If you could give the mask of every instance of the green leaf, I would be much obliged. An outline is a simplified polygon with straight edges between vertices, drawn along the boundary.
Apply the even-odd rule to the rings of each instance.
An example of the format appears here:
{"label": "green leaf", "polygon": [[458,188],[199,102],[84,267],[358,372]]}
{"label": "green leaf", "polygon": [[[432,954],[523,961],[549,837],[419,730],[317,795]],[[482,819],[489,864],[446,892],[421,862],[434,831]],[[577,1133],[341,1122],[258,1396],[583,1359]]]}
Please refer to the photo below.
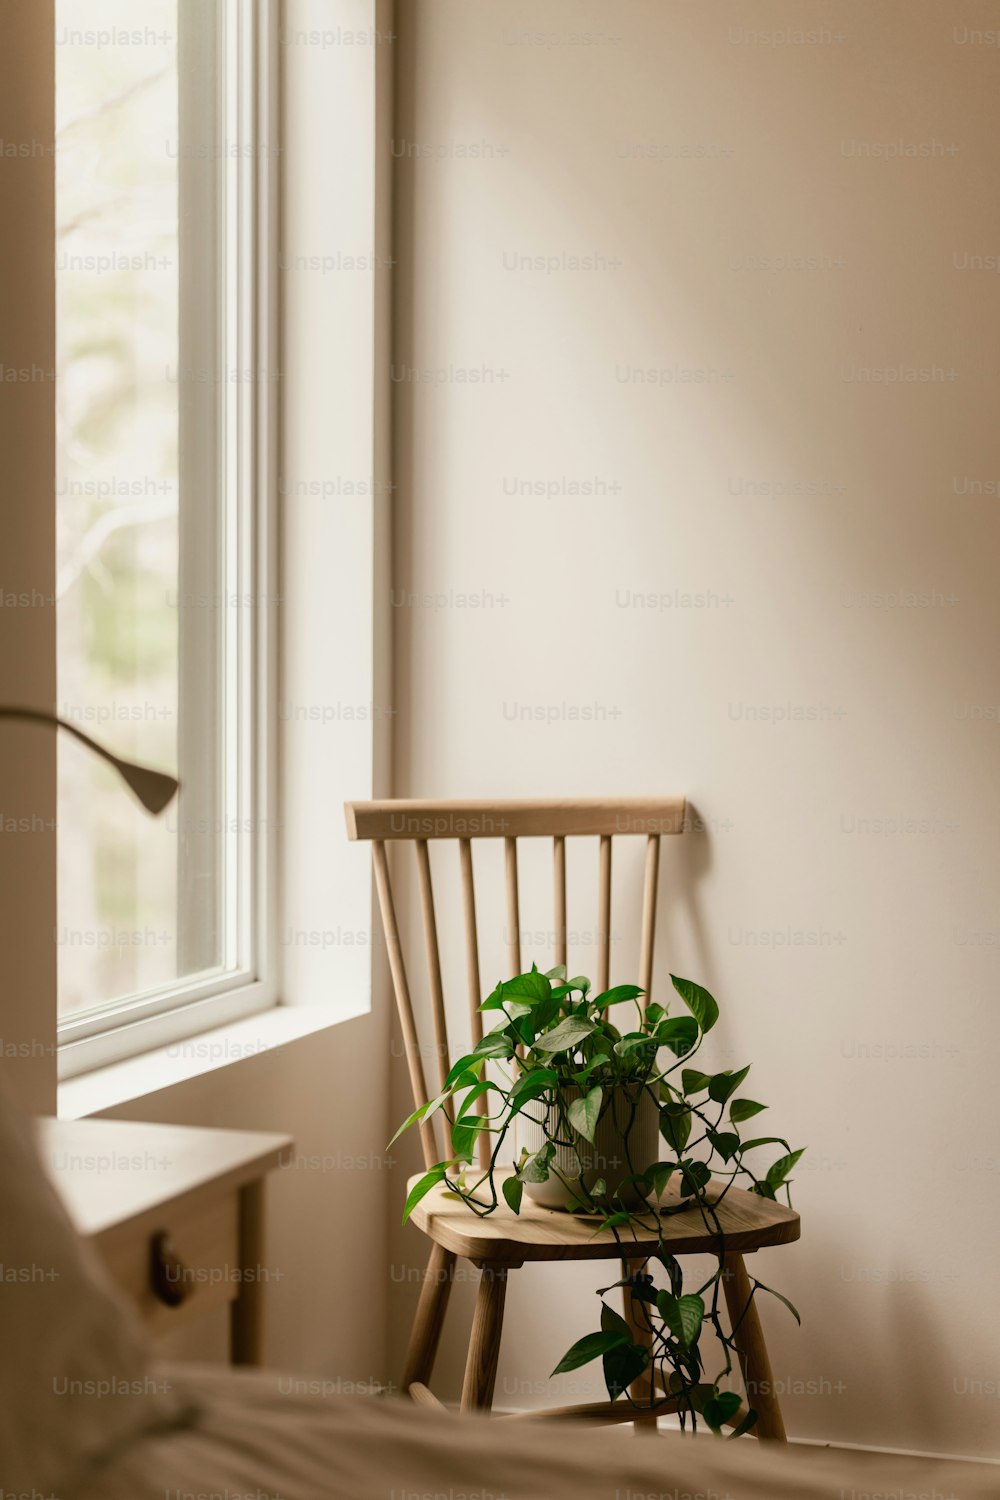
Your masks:
{"label": "green leaf", "polygon": [[647,1023],[650,1027],[655,1027],[666,1014],[664,1008],[656,1002],[647,1005],[645,1009],[645,1016]]}
{"label": "green leaf", "polygon": [[797,1323],[801,1326],[801,1316],[796,1308],[787,1297],[768,1286],[758,1281],[755,1282],[756,1287],[768,1293],[773,1296],[778,1300],[791,1312]]}
{"label": "green leaf", "polygon": [[643,996],[646,992],[634,984],[622,984],[613,987],[597,996],[591,998],[589,1002],[596,1010],[604,1010],[616,1004],[628,1001],[633,1001]]}
{"label": "green leaf", "polygon": [[517,1176],[503,1178],[502,1189],[504,1198],[515,1215],[519,1214],[523,1191],[523,1183]]}
{"label": "green leaf", "polygon": [[444,1087],[445,1091],[451,1089],[467,1073],[472,1074],[472,1081],[479,1077],[483,1066],[483,1059],[473,1054],[467,1054],[461,1058],[453,1065],[446,1078]]}
{"label": "green leaf", "polygon": [[683,1284],[683,1271],[679,1260],[668,1251],[662,1250],[657,1253],[657,1257],[666,1269],[671,1283],[670,1291],[675,1298],[681,1295]]}
{"label": "green leaf", "polygon": [[492,1058],[509,1058],[513,1055],[514,1045],[509,1035],[500,1031],[495,1031],[485,1036],[477,1044],[473,1054],[479,1059]]}
{"label": "green leaf", "polygon": [[410,1192],[405,1205],[403,1217],[403,1223],[405,1224],[413,1210],[426,1194],[446,1177],[446,1164],[438,1164],[421,1177]]}
{"label": "green leaf", "polygon": [[658,1162],[648,1169],[646,1176],[649,1182],[652,1195],[657,1201],[662,1197],[676,1168],[676,1164],[662,1162]]}
{"label": "green leaf", "polygon": [[646,1370],[649,1356],[645,1349],[630,1342],[615,1345],[603,1355],[603,1369],[606,1388],[610,1399],[614,1401]]}
{"label": "green leaf", "polygon": [[606,1230],[618,1228],[631,1224],[632,1221],[630,1213],[623,1211],[618,1211],[606,1218],[598,1227],[596,1235]]}
{"label": "green leaf", "polygon": [[603,1332],[590,1334],[577,1341],[566,1353],[552,1372],[553,1376],[574,1370],[599,1357],[622,1342],[622,1335]]}
{"label": "green leaf", "polygon": [[730,1069],[717,1074],[710,1079],[708,1089],[711,1100],[721,1104],[725,1104],[745,1078],[750,1070],[748,1066],[734,1073]]}
{"label": "green leaf", "polygon": [[645,1035],[638,1034],[624,1037],[616,1043],[613,1050],[631,1068],[637,1068],[643,1065],[651,1066],[655,1061],[658,1044]]}
{"label": "green leaf", "polygon": [[490,1128],[490,1121],[484,1116],[466,1114],[459,1118],[451,1128],[451,1140],[453,1153],[456,1159],[462,1161],[471,1161],[472,1155],[476,1140],[481,1132]]}
{"label": "green leaf", "polygon": [[764,1146],[777,1144],[789,1149],[787,1141],[776,1137],[762,1137],[743,1142],[741,1150],[744,1152]]}
{"label": "green leaf", "polygon": [[396,1131],[387,1146],[386,1151],[390,1148],[403,1133],[419,1120],[421,1119],[427,1107],[426,1105],[422,1105],[412,1112]]}
{"label": "green leaf", "polygon": [[671,974],[671,979],[675,989],[696,1019],[702,1031],[706,1033],[713,1028],[719,1017],[718,1005],[710,993],[702,987],[691,981]]}
{"label": "green leaf", "polygon": [[724,1162],[728,1162],[734,1156],[740,1145],[740,1139],[738,1134],[734,1132],[717,1132],[713,1130],[707,1130],[707,1138]]}
{"label": "green leaf", "polygon": [[565,965],[557,965],[545,973],[545,977],[551,980],[557,980],[564,981],[566,978],[566,969]]}
{"label": "green leaf", "polygon": [[470,1086],[475,1081],[474,1076],[470,1076],[467,1083],[460,1080],[450,1087],[448,1086],[436,1097],[416,1109],[398,1129],[388,1144],[387,1149],[413,1124],[418,1121],[425,1122],[430,1120],[433,1116],[444,1104],[451,1095],[455,1088]]}
{"label": "green leaf", "polygon": [[549,1164],[555,1154],[555,1145],[550,1141],[546,1141],[544,1145],[535,1153],[527,1158],[519,1169],[519,1175],[523,1181],[533,1183],[540,1183],[548,1180],[549,1172]]}
{"label": "green leaf", "polygon": [[602,1301],[601,1320],[602,1331],[606,1333],[616,1333],[627,1342],[631,1342],[632,1333],[625,1319]]}
{"label": "green leaf", "polygon": [[504,1000],[528,1000],[536,1002],[549,998],[551,991],[550,979],[533,967],[531,971],[505,982],[502,987]]}
{"label": "green leaf", "polygon": [[491,1090],[499,1092],[497,1086],[490,1080],[480,1080],[471,1087],[462,1100],[460,1108],[462,1114],[467,1113],[474,1102]]}
{"label": "green leaf", "polygon": [[677,1057],[684,1057],[696,1047],[700,1035],[697,1021],[692,1017],[669,1018],[659,1023],[650,1039],[660,1046],[667,1046]]}
{"label": "green leaf", "polygon": [[705,1312],[704,1303],[699,1296],[692,1294],[676,1297],[666,1291],[660,1291],[657,1301],[658,1311],[669,1330],[685,1349],[689,1349],[698,1339]]}
{"label": "green leaf", "polygon": [[694,1196],[701,1192],[711,1180],[711,1171],[703,1161],[688,1160],[681,1164],[682,1185],[681,1192],[681,1197]]}
{"label": "green leaf", "polygon": [[574,1100],[568,1105],[567,1114],[570,1125],[589,1142],[593,1144],[603,1098],[603,1088],[599,1084],[582,1097]]}
{"label": "green leaf", "polygon": [[525,1104],[534,1100],[546,1093],[559,1081],[559,1075],[555,1070],[543,1068],[521,1074],[510,1093],[508,1106],[516,1113]]}
{"label": "green leaf", "polygon": [[751,1408],[748,1411],[742,1422],[732,1432],[729,1439],[730,1441],[741,1437],[751,1430],[757,1423],[759,1419],[759,1414]]}
{"label": "green leaf", "polygon": [[691,1134],[692,1122],[692,1113],[684,1104],[668,1103],[662,1106],[660,1110],[659,1129],[664,1138],[671,1147],[679,1153],[684,1149]]}
{"label": "green leaf", "polygon": [[736,1124],[746,1120],[765,1110],[766,1106],[746,1098],[734,1100],[729,1111],[731,1121]]}
{"label": "green leaf", "polygon": [[713,1432],[718,1434],[723,1424],[733,1418],[740,1408],[742,1403],[739,1394],[727,1391],[710,1397],[703,1403],[702,1412],[706,1423]]}
{"label": "green leaf", "polygon": [[479,1008],[482,1011],[501,1009],[503,1005],[503,994],[504,986],[501,980]]}
{"label": "green leaf", "polygon": [[766,1174],[766,1180],[771,1187],[776,1189],[784,1184],[788,1176],[804,1153],[806,1147],[785,1155],[773,1164]]}
{"label": "green leaf", "polygon": [[708,1085],[710,1081],[710,1076],[696,1069],[684,1068],[681,1075],[684,1094],[691,1094],[703,1091]]}
{"label": "green leaf", "polygon": [[586,995],[589,991],[591,987],[591,981],[585,976],[577,976],[567,981],[571,990],[579,991]]}
{"label": "green leaf", "polygon": [[580,1043],[595,1031],[595,1024],[578,1017],[569,1017],[553,1029],[536,1038],[535,1049],[540,1052],[552,1054],[575,1049]]}

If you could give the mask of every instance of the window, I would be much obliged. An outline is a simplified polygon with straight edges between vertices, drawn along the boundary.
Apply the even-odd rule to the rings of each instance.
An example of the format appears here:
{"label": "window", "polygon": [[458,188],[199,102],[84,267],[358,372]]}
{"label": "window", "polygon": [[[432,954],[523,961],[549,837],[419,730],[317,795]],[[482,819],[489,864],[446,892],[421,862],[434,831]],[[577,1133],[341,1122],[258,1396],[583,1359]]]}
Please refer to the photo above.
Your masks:
{"label": "window", "polygon": [[270,786],[275,612],[271,440],[277,379],[272,322],[272,225],[277,155],[274,130],[274,7],[260,0],[56,0],[57,113],[58,711],[125,756],[177,773],[183,790],[162,819],[152,820],[130,802],[111,772],[64,735],[59,746],[59,910],[57,932],[61,1058],[64,1075],[155,1045],[272,1003],[269,880],[273,851]]}

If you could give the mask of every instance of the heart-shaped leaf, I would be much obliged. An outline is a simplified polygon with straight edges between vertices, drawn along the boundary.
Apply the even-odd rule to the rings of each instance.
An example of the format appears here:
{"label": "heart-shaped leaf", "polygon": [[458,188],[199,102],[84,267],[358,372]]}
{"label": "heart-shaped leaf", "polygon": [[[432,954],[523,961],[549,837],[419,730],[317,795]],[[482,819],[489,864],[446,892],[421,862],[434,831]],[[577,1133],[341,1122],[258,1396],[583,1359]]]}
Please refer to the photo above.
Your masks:
{"label": "heart-shaped leaf", "polygon": [[620,984],[592,998],[589,1003],[596,1009],[604,1010],[616,1004],[628,1001],[633,1001],[641,997],[646,992],[635,984]]}
{"label": "heart-shaped leaf", "polygon": [[589,1142],[593,1143],[598,1122],[603,1098],[603,1089],[598,1084],[584,1096],[573,1100],[568,1106],[567,1115],[570,1125]]}
{"label": "heart-shaped leaf", "polygon": [[541,1183],[548,1180],[549,1172],[549,1165],[555,1153],[555,1146],[551,1141],[547,1141],[539,1150],[524,1161],[519,1170],[519,1175],[523,1181],[533,1183]]}
{"label": "heart-shaped leaf", "polygon": [[707,1138],[723,1161],[728,1162],[739,1148],[740,1142],[738,1134],[734,1132],[716,1132],[710,1129],[707,1133]]}
{"label": "heart-shaped leaf", "polygon": [[740,1396],[734,1392],[726,1391],[709,1397],[703,1404],[702,1413],[706,1423],[713,1432],[718,1434],[723,1424],[731,1420],[739,1410],[742,1404]]}
{"label": "heart-shaped leaf", "polygon": [[516,1113],[523,1105],[536,1099],[549,1092],[559,1079],[558,1073],[551,1069],[540,1069],[520,1075],[509,1095],[509,1106]]}
{"label": "heart-shaped leaf", "polygon": [[595,1029],[594,1023],[578,1017],[569,1017],[552,1029],[536,1038],[535,1047],[540,1052],[552,1054],[575,1049],[579,1044],[593,1033]]}
{"label": "heart-shaped leaf", "polygon": [[483,1002],[479,1008],[482,1011],[494,1010],[502,1008],[504,999],[504,987],[503,982],[499,982],[491,993]]}
{"label": "heart-shaped leaf", "polygon": [[806,1148],[801,1148],[782,1157],[767,1171],[766,1178],[768,1184],[775,1189],[783,1185],[788,1176],[802,1156]]}
{"label": "heart-shaped leaf", "polygon": [[677,1057],[684,1057],[696,1047],[700,1035],[697,1021],[692,1016],[662,1019],[650,1037],[658,1046],[667,1046]]}
{"label": "heart-shaped leaf", "polygon": [[684,1150],[691,1133],[692,1123],[692,1111],[683,1104],[673,1103],[666,1103],[660,1109],[659,1128],[666,1142],[678,1153]]}
{"label": "heart-shaped leaf", "polygon": [[660,1291],[657,1302],[658,1310],[669,1330],[685,1349],[690,1348],[698,1339],[705,1312],[704,1303],[699,1296],[692,1294],[676,1297],[665,1291]]}
{"label": "heart-shaped leaf", "polygon": [[708,1091],[712,1100],[721,1104],[725,1104],[746,1077],[749,1071],[749,1066],[735,1072],[728,1070],[715,1075],[709,1080]]}
{"label": "heart-shaped leaf", "polygon": [[508,1205],[515,1214],[519,1214],[523,1191],[523,1183],[517,1176],[503,1178],[502,1189],[504,1198]]}
{"label": "heart-shaped leaf", "polygon": [[509,1035],[500,1031],[490,1033],[478,1042],[474,1050],[476,1058],[509,1058],[513,1055],[514,1045]]}
{"label": "heart-shaped leaf", "polygon": [[551,984],[548,978],[534,967],[530,972],[517,976],[502,985],[504,1000],[525,1000],[537,1002],[548,998],[551,992]]}
{"label": "heart-shaped leaf", "polygon": [[681,1163],[681,1174],[682,1178],[681,1197],[694,1196],[700,1193],[711,1180],[711,1171],[703,1161],[689,1160]]}
{"label": "heart-shaped leaf", "polygon": [[553,1376],[574,1370],[599,1357],[623,1341],[621,1335],[605,1333],[604,1331],[590,1334],[579,1340],[569,1349],[552,1372]]}
{"label": "heart-shaped leaf", "polygon": [[735,1099],[730,1107],[730,1119],[734,1125],[753,1117],[768,1107],[747,1098]]}
{"label": "heart-shaped leaf", "polygon": [[405,1224],[413,1210],[426,1194],[446,1177],[446,1164],[438,1164],[421,1177],[411,1190],[406,1201],[403,1217],[403,1223]]}
{"label": "heart-shaped leaf", "polygon": [[719,1017],[718,1005],[710,993],[702,987],[689,980],[671,974],[671,979],[675,989],[697,1021],[702,1031],[706,1033],[713,1028]]}
{"label": "heart-shaped leaf", "polygon": [[645,1349],[628,1342],[615,1345],[603,1355],[603,1366],[605,1383],[609,1398],[613,1401],[630,1387],[646,1369],[649,1356]]}

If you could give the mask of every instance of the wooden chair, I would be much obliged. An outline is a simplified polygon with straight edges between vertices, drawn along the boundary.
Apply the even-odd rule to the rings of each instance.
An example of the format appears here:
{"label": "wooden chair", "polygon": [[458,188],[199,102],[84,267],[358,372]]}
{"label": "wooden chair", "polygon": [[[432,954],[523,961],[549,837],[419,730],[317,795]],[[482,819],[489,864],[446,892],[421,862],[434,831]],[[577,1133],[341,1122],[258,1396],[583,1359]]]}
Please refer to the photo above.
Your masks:
{"label": "wooden chair", "polygon": [[[430,1098],[399,932],[386,847],[389,842],[414,844],[425,941],[438,1088],[451,1065],[428,842],[446,838],[458,842],[463,902],[471,1047],[482,1037],[480,961],[472,851],[473,839],[503,839],[506,877],[507,977],[521,972],[518,838],[543,838],[553,841],[555,964],[567,963],[566,839],[580,837],[598,838],[596,984],[598,992],[610,987],[612,837],[637,834],[646,838],[638,982],[649,995],[652,983],[661,835],[682,833],[685,809],[683,797],[477,801],[395,800],[346,804],[349,839],[372,841],[375,877],[415,1108]],[[492,1407],[508,1275],[526,1262],[620,1258],[621,1250],[612,1230],[595,1234],[593,1221],[545,1209],[525,1196],[518,1217],[503,1204],[491,1217],[479,1218],[440,1185],[422,1199],[411,1218],[432,1244],[409,1347],[403,1384],[415,1401],[439,1405],[428,1389],[458,1256],[472,1262],[481,1272],[461,1402],[463,1411]],[[785,1431],[743,1254],[799,1238],[799,1217],[781,1204],[732,1188],[718,1211],[725,1237],[724,1291],[745,1381],[759,1416],[755,1432],[762,1440],[785,1441]],[[674,1254],[719,1253],[719,1241],[694,1211],[672,1217],[664,1247]],[[655,1413],[639,1413],[627,1402],[601,1402],[517,1415],[507,1420],[568,1416],[655,1426]],[[427,1169],[450,1154],[437,1141],[434,1120],[419,1127]],[[626,1264],[638,1271],[659,1246],[638,1240]],[[625,1313],[638,1343],[644,1336],[641,1314],[626,1304]],[[649,1401],[648,1374],[633,1387],[635,1397]],[[481,1161],[488,1161],[488,1139],[480,1137]],[[747,1414],[743,1408],[732,1420],[735,1427]]]}

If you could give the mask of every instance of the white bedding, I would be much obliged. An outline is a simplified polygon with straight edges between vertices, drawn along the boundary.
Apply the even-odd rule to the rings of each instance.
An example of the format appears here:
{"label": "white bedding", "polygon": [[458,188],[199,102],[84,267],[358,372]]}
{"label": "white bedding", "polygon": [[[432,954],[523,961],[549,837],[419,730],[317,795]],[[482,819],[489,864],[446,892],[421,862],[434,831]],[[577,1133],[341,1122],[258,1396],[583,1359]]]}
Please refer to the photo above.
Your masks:
{"label": "white bedding", "polygon": [[699,1500],[998,1500],[1000,1467],[891,1458],[852,1452],[798,1448],[760,1451],[753,1439],[728,1444],[707,1436],[694,1439],[667,1434],[635,1436],[630,1429],[539,1428],[427,1411],[402,1401],[359,1397],[313,1398],[286,1393],[296,1385],[273,1374],[207,1371],[197,1374],[191,1366],[166,1373],[181,1397],[191,1400],[193,1413],[182,1426],[140,1438],[61,1500],[502,1500]]}

